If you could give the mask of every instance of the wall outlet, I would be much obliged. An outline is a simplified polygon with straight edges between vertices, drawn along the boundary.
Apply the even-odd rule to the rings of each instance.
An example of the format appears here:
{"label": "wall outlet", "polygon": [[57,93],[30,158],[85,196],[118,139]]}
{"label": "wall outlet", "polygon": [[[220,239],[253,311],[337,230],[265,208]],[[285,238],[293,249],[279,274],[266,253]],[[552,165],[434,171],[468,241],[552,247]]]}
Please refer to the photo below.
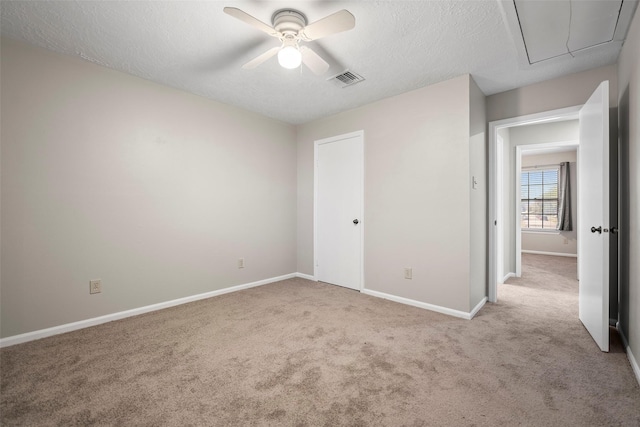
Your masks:
{"label": "wall outlet", "polygon": [[567,245],[568,244],[568,240],[569,239],[565,238],[564,237],[563,244]]}
{"label": "wall outlet", "polygon": [[412,268],[404,268],[404,278],[407,279],[412,279]]}
{"label": "wall outlet", "polygon": [[241,269],[245,267],[244,258],[239,258],[238,261],[238,268]]}
{"label": "wall outlet", "polygon": [[101,280],[97,279],[99,280],[91,280],[90,283],[90,294],[92,294],[101,293],[102,289],[102,287]]}

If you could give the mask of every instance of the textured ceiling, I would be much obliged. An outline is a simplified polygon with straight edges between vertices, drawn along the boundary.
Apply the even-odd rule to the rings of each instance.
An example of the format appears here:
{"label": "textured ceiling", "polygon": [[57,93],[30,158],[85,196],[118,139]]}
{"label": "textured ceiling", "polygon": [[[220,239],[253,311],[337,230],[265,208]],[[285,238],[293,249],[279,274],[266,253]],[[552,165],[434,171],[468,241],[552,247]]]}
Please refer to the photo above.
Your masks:
{"label": "textured ceiling", "polygon": [[[513,21],[513,3],[493,0],[475,1],[249,1],[121,1],[24,1],[0,2],[2,35],[86,60],[294,124],[303,123],[470,72],[486,96],[562,75],[616,62],[622,42],[614,42],[570,56],[566,55],[533,65],[524,62],[519,46],[522,42]],[[242,70],[241,65],[266,50],[279,44],[277,40],[223,13],[224,6],[237,7],[269,24],[274,10],[293,7],[306,14],[310,23],[343,8],[348,10],[356,17],[356,28],[350,31],[333,35],[309,44],[332,65],[324,77],[316,76],[307,69],[287,70],[279,67],[275,57],[253,70]],[[350,87],[340,88],[326,79],[347,69],[362,75],[367,80]]]}

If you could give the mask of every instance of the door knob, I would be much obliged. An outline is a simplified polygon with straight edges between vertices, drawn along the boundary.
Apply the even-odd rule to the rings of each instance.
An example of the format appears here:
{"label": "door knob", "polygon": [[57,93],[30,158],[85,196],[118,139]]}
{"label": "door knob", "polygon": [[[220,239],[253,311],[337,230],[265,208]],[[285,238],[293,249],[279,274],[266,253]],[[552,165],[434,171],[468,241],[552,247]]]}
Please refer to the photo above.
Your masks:
{"label": "door knob", "polygon": [[594,227],[591,227],[591,232],[594,233],[598,232],[600,235],[602,232],[602,228],[601,226],[596,228],[596,227],[592,226]]}
{"label": "door knob", "polygon": [[610,230],[611,234],[618,234],[618,230],[619,231],[617,227],[611,227]]}
{"label": "door knob", "polygon": [[354,219],[353,222],[353,223],[357,225],[359,222],[359,220],[358,219]]}

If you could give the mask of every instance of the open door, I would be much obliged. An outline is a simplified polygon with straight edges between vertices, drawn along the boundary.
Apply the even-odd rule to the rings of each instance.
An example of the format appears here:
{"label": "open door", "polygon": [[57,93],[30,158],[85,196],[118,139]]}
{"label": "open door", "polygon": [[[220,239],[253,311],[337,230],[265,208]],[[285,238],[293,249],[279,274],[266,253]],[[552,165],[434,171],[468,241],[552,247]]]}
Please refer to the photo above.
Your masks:
{"label": "open door", "polygon": [[578,153],[579,175],[578,201],[579,209],[578,227],[579,275],[579,318],[602,351],[609,352],[609,104],[609,81],[603,81],[581,109],[579,115],[580,140]]}

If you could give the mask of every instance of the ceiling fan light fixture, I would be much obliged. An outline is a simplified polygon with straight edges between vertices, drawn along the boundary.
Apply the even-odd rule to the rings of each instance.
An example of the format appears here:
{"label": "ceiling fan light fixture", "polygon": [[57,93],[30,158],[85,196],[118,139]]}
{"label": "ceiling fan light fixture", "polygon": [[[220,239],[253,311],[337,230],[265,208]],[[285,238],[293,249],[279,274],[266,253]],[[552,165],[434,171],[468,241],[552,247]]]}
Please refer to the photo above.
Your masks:
{"label": "ceiling fan light fixture", "polygon": [[301,53],[296,46],[289,45],[282,48],[278,53],[278,61],[280,65],[284,68],[289,69],[293,69],[297,68],[301,65],[302,57]]}
{"label": "ceiling fan light fixture", "polygon": [[278,39],[282,42],[281,47],[274,47],[246,63],[241,68],[246,69],[252,69],[268,60],[277,54],[279,63],[283,68],[290,69],[298,68],[303,62],[315,75],[322,75],[330,68],[329,64],[311,48],[305,45],[299,46],[299,42],[308,42],[320,39],[327,36],[352,29],[355,25],[355,18],[351,13],[344,9],[323,18],[309,25],[306,16],[302,13],[294,9],[279,9],[272,16],[272,27],[236,7],[226,7],[222,10],[227,14],[269,35]]}

